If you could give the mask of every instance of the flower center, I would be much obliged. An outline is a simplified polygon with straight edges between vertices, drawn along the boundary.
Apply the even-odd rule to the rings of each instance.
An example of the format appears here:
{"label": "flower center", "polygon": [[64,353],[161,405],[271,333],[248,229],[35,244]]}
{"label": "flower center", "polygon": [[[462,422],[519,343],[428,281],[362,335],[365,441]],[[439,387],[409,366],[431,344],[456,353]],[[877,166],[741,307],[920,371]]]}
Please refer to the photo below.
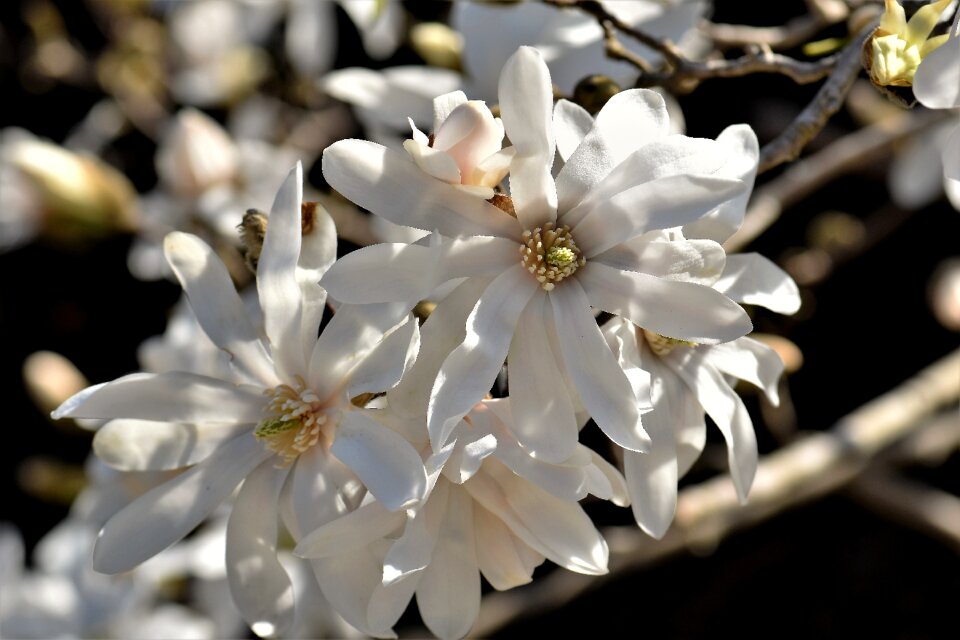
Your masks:
{"label": "flower center", "polygon": [[696,347],[697,343],[669,337],[644,329],[641,329],[643,335],[651,349],[657,356],[664,356],[670,353],[677,347]]}
{"label": "flower center", "polygon": [[520,247],[521,263],[541,284],[542,288],[547,291],[552,290],[556,284],[575,273],[577,269],[586,263],[571,234],[568,226],[564,225],[557,230],[552,222],[532,230],[525,230],[522,235],[523,243]]}
{"label": "flower center", "polygon": [[333,429],[339,421],[339,411],[324,406],[317,395],[307,387],[305,381],[298,375],[296,387],[284,384],[264,392],[271,399],[265,410],[270,416],[259,423],[254,432],[256,438],[264,441],[268,448],[283,457],[282,466],[288,466],[300,455],[319,443],[323,438],[325,447],[333,443]]}

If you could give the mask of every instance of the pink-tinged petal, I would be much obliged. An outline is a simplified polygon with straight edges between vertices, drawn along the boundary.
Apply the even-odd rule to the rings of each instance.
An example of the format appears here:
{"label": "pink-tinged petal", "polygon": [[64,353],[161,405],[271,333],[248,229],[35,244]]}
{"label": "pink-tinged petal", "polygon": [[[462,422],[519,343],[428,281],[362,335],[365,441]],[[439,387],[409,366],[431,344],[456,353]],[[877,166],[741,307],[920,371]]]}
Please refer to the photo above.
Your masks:
{"label": "pink-tinged petal", "polygon": [[191,424],[119,419],[112,420],[96,431],[93,442],[93,449],[99,459],[109,466],[122,471],[155,471],[176,469],[195,464],[207,457],[226,441],[237,435],[239,430],[249,430],[249,425],[223,424],[213,423]]}
{"label": "pink-tinged petal", "polygon": [[778,266],[764,256],[754,253],[728,255],[723,275],[712,287],[727,297],[737,302],[762,306],[778,313],[792,315],[799,310],[801,303],[798,287],[792,278]]}
{"label": "pink-tinged petal", "polygon": [[266,400],[257,388],[242,387],[214,378],[183,372],[170,372],[161,374],[132,374],[81,392],[69,399],[51,415],[56,419],[64,417],[83,418],[125,418],[166,422],[180,422],[257,423],[262,419]]}
{"label": "pink-tinged petal", "polygon": [[432,130],[437,133],[444,122],[455,109],[469,100],[466,95],[462,90],[457,90],[438,96],[433,99],[433,109],[434,117]]}
{"label": "pink-tinged petal", "polygon": [[578,429],[574,409],[561,374],[562,361],[553,352],[547,332],[553,321],[548,295],[541,293],[533,296],[519,319],[509,351],[508,369],[512,416],[511,429],[521,444],[535,457],[547,462],[560,463],[571,457],[578,443]]}
{"label": "pink-tinged petal", "polygon": [[300,328],[301,340],[301,348],[304,354],[310,354],[317,337],[319,328],[325,308],[327,293],[319,284],[320,280],[336,259],[337,241],[337,233],[333,220],[327,211],[318,203],[305,213],[311,217],[304,219],[302,227],[307,230],[302,236],[300,255],[296,271],[296,279],[300,286],[302,307]]}
{"label": "pink-tinged petal", "polygon": [[516,151],[511,167],[510,182],[511,196],[521,228],[531,229],[556,220],[557,210],[557,193],[551,172],[555,151],[552,121],[553,95],[549,72],[539,51],[530,47],[521,47],[506,62],[501,72],[498,91],[503,122],[506,133]]}
{"label": "pink-tinged petal", "polygon": [[714,344],[733,340],[751,332],[752,324],[748,316],[740,306],[716,290],[699,284],[662,279],[647,274],[618,270],[597,262],[589,262],[576,273],[576,278],[586,291],[592,306],[625,318],[643,328],[668,337],[704,344]]}
{"label": "pink-tinged petal", "polygon": [[455,108],[436,132],[433,147],[447,154],[455,162],[464,183],[470,183],[475,169],[482,161],[500,150],[504,134],[503,124],[493,116],[489,108],[481,101],[470,101]]}
{"label": "pink-tinged petal", "polygon": [[425,470],[419,454],[406,440],[390,429],[357,411],[347,411],[340,422],[335,440],[329,451],[353,470],[374,496],[389,510],[393,511],[407,507],[421,500],[425,495],[427,479]]}
{"label": "pink-tinged petal", "polygon": [[441,181],[458,185],[461,181],[461,170],[454,159],[445,152],[432,147],[426,146],[415,140],[406,140],[403,144],[404,149],[420,169],[429,175]]}
{"label": "pink-tinged petal", "polygon": [[725,374],[744,380],[763,390],[770,402],[775,406],[779,404],[778,387],[779,380],[784,368],[783,362],[775,350],[760,342],[745,336],[732,342],[713,346],[704,350],[704,360]]}
{"label": "pink-tinged petal", "polygon": [[115,514],[104,526],[99,535],[93,554],[94,569],[100,572],[112,574],[130,570],[187,535],[217,507],[251,471],[272,454],[250,434],[242,434],[227,443],[203,462],[171,480],[151,490]]}
{"label": "pink-tinged petal", "polygon": [[594,258],[593,263],[599,262],[607,266],[620,270],[635,271],[663,278],[707,285],[711,285],[719,279],[724,270],[726,255],[721,245],[711,240],[666,240],[654,234],[645,234],[613,247]]}
{"label": "pink-tinged petal", "polygon": [[353,551],[370,544],[379,539],[390,535],[404,524],[407,515],[402,511],[387,511],[380,502],[374,501],[331,521],[312,531],[302,538],[293,550],[295,555],[305,558],[325,558]]}
{"label": "pink-tinged petal", "polygon": [[412,574],[422,571],[430,563],[440,530],[447,513],[448,498],[451,492],[451,483],[444,481],[438,481],[425,504],[418,511],[410,510],[402,535],[392,544],[384,560],[383,575],[383,585],[388,586],[406,579]]}
{"label": "pink-tinged petal", "polygon": [[388,395],[390,409],[408,417],[420,420],[426,413],[432,387],[442,364],[449,354],[464,341],[466,321],[481,295],[491,281],[484,278],[469,278],[442,301],[421,327],[422,346],[414,365]]}
{"label": "pink-tinged petal", "polygon": [[565,99],[559,99],[555,105],[553,115],[557,149],[561,158],[566,162],[587,135],[594,124],[593,117],[582,107]]}
{"label": "pink-tinged petal", "polygon": [[215,345],[229,354],[235,366],[246,375],[266,385],[274,385],[277,380],[274,368],[240,298],[235,289],[231,278],[222,262],[208,245],[195,236],[180,232],[172,232],[164,240],[164,252],[171,267],[182,286],[200,326]]}
{"label": "pink-tinged petal", "polygon": [[474,522],[476,535],[480,543],[476,547],[478,569],[496,590],[506,590],[532,582],[532,572],[517,550],[520,545],[526,546],[521,540],[514,536],[508,527],[498,518],[478,504],[474,502]]}
{"label": "pink-tinged petal", "polygon": [[438,373],[430,398],[428,413],[428,426],[434,451],[441,449],[458,423],[490,389],[502,366],[520,315],[527,303],[540,286],[519,263],[500,274],[485,290],[467,320],[465,340],[445,360]]}
{"label": "pink-tinged petal", "polygon": [[310,360],[308,376],[309,385],[323,400],[343,389],[348,373],[380,343],[384,334],[404,320],[409,310],[409,305],[402,303],[386,303],[365,305],[342,305],[334,315],[315,344]]}
{"label": "pink-tinged petal", "polygon": [[290,578],[277,557],[278,507],[280,495],[288,470],[276,468],[273,462],[269,460],[260,464],[245,480],[231,510],[226,531],[226,571],[233,601],[246,623],[261,637],[283,636],[294,621],[294,593]]}
{"label": "pink-tinged petal", "polygon": [[272,207],[263,247],[257,267],[257,289],[264,316],[265,330],[270,343],[275,365],[287,380],[306,372],[306,356],[301,338],[301,289],[296,277],[296,269],[300,254],[301,239],[302,168],[299,162],[290,172],[278,191]]}
{"label": "pink-tinged petal", "polygon": [[677,371],[696,395],[700,403],[719,428],[727,444],[730,471],[737,494],[742,503],[746,502],[748,493],[756,472],[758,461],[758,451],[756,437],[750,417],[742,401],[736,393],[726,382],[720,372],[705,363],[703,358],[695,353]]}
{"label": "pink-tinged petal", "polygon": [[684,237],[691,239],[707,239],[723,243],[741,227],[756,175],[759,156],[759,143],[753,130],[747,125],[732,125],[724,130],[717,139],[718,143],[727,149],[725,161],[722,167],[715,175],[720,177],[740,179],[747,185],[743,193],[723,203],[715,210],[695,221],[685,225],[683,229]]}
{"label": "pink-tinged petal", "polygon": [[346,394],[352,398],[367,392],[378,393],[389,389],[396,385],[403,375],[412,365],[416,358],[420,344],[420,336],[417,320],[411,314],[406,321],[386,335],[381,342],[368,353],[347,375],[349,386]]}
{"label": "pink-tinged petal", "polygon": [[913,81],[913,93],[924,106],[935,109],[948,109],[960,106],[960,33],[960,17],[958,17],[951,29],[952,37],[924,58],[916,71]]}
{"label": "pink-tinged petal", "polygon": [[677,227],[697,219],[723,202],[740,194],[745,187],[743,181],[699,175],[674,175],[642,184],[619,193],[608,201],[596,206],[577,224],[572,233],[579,247],[588,259],[630,239],[649,231]]}
{"label": "pink-tinged petal", "polygon": [[470,496],[460,488],[451,488],[441,534],[434,548],[431,561],[424,571],[416,591],[418,607],[427,627],[440,638],[460,638],[466,635],[475,622],[480,607],[480,577],[477,564],[475,535],[473,521],[473,505]]}
{"label": "pink-tinged petal", "polygon": [[459,190],[426,174],[413,162],[399,153],[371,142],[356,140],[341,140],[324,150],[322,163],[324,176],[332,187],[358,205],[394,223],[430,231],[437,230],[445,236],[479,235],[517,237],[520,230],[517,220],[491,204]]}
{"label": "pink-tinged petal", "polygon": [[369,246],[344,256],[329,270],[322,283],[334,299],[351,304],[367,304],[375,302],[408,302],[412,304],[424,298],[445,281],[455,278],[484,275],[496,275],[519,261],[518,243],[501,238],[490,237],[449,238],[434,234],[427,245],[394,243]]}
{"label": "pink-tinged petal", "polygon": [[649,437],[640,427],[638,408],[628,380],[609,348],[594,318],[587,295],[576,278],[557,286],[549,295],[564,363],[584,405],[602,431],[619,446],[636,451],[645,451],[649,445]]}
{"label": "pink-tinged petal", "polygon": [[622,91],[610,99],[597,115],[594,126],[569,158],[557,177],[556,184],[560,211],[568,211],[578,204],[592,187],[599,183],[610,171],[643,145],[670,134],[668,114],[662,97],[654,91],[642,89]]}

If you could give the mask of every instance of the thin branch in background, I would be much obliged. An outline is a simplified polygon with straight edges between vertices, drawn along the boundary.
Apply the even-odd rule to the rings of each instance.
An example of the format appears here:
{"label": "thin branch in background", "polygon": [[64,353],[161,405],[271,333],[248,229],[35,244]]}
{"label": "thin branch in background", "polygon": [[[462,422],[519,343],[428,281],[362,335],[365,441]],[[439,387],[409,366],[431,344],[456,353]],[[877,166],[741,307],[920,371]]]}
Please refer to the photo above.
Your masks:
{"label": "thin branch in background", "polygon": [[[894,389],[864,405],[837,422],[831,430],[808,435],[761,459],[747,506],[739,504],[729,476],[724,475],[686,489],[679,496],[676,521],[661,541],[652,540],[632,526],[606,528],[603,533],[610,546],[609,573],[596,578],[565,571],[555,571],[534,584],[485,596],[473,637],[484,637],[521,618],[543,613],[565,605],[586,591],[639,568],[656,563],[692,547],[711,548],[730,533],[757,523],[844,486],[865,470],[872,459],[885,449],[906,438],[916,436],[929,424],[927,418],[943,407],[955,404],[960,397],[960,353],[960,349],[931,365]],[[955,430],[957,424],[955,407],[949,415]],[[956,448],[956,443],[946,440],[947,445]]]}

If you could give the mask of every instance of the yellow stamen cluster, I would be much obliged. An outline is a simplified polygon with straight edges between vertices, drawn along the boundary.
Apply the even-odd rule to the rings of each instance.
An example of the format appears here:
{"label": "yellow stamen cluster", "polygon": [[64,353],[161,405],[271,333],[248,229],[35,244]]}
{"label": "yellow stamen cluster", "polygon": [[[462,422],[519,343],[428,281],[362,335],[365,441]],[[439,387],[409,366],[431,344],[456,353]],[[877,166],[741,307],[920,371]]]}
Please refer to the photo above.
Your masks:
{"label": "yellow stamen cluster", "polygon": [[321,401],[313,391],[307,387],[303,379],[298,376],[296,387],[284,384],[264,391],[271,399],[265,410],[272,416],[260,422],[254,432],[255,437],[264,441],[267,447],[283,457],[282,467],[289,465],[301,454],[307,451],[318,443],[324,435],[324,425],[331,422],[329,412],[323,408]]}
{"label": "yellow stamen cluster", "polygon": [[586,264],[586,259],[582,255],[571,235],[569,227],[564,225],[558,229],[552,222],[532,230],[523,231],[523,243],[520,248],[521,263],[540,283],[544,290],[551,291],[557,283],[570,276],[580,267]]}
{"label": "yellow stamen cluster", "polygon": [[695,347],[698,343],[668,337],[642,328],[643,335],[651,349],[657,356],[664,356],[672,352],[675,348],[680,346],[689,347]]}

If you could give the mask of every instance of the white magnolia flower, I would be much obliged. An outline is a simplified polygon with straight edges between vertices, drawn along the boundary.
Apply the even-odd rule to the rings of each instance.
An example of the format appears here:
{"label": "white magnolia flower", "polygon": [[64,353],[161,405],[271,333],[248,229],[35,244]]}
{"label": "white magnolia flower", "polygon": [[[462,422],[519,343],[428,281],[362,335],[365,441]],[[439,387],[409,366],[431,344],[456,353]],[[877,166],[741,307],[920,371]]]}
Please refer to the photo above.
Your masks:
{"label": "white magnolia flower", "polygon": [[[924,58],[916,72],[913,84],[913,91],[919,101],[930,109],[960,109],[960,7],[948,32],[949,37],[945,43]],[[943,147],[942,158],[946,192],[956,208],[960,209],[960,123],[958,123],[946,139]]]}
{"label": "white magnolia flower", "polygon": [[[700,455],[706,440],[704,412],[715,422],[726,440],[731,475],[739,499],[745,501],[756,470],[758,457],[756,436],[746,408],[728,381],[731,377],[747,381],[762,389],[775,406],[778,402],[778,381],[784,365],[773,349],[749,337],[742,337],[724,344],[704,345],[670,339],[621,319],[614,319],[605,327],[604,332],[633,386],[639,403],[652,399],[653,409],[641,417],[652,443],[649,451],[641,454],[626,450],[622,460],[635,518],[644,531],[658,538],[665,533],[674,516],[677,499],[677,482]],[[727,256],[723,274],[711,285],[734,300],[764,306],[780,313],[793,314],[800,308],[799,291],[790,277],[771,262],[757,254]]]}
{"label": "white magnolia flower", "polygon": [[[184,372],[133,375],[87,389],[65,402],[54,415],[113,419],[111,438],[98,437],[100,451],[113,447],[128,469],[162,469],[194,465],[115,514],[102,529],[94,553],[94,568],[107,574],[129,570],[188,534],[243,481],[227,526],[227,570],[234,599],[247,622],[261,635],[280,633],[292,623],[294,601],[290,580],[277,558],[278,513],[295,537],[301,530],[301,517],[312,525],[341,515],[357,505],[367,488],[387,509],[402,509],[423,498],[427,478],[418,452],[399,435],[369,418],[350,401],[361,394],[380,392],[394,385],[413,359],[419,340],[416,323],[393,305],[339,309],[318,340],[317,334],[327,295],[316,283],[335,258],[335,229],[322,209],[301,206],[301,169],[299,165],[288,175],[274,202],[258,267],[257,284],[264,321],[263,332],[250,322],[225,268],[207,245],[194,236],[174,232],[165,241],[166,254],[208,338],[233,357],[234,374],[226,380]],[[143,430],[115,427],[123,419],[183,426],[188,431],[171,433],[169,442],[143,437]]]}
{"label": "white magnolia flower", "polygon": [[[699,272],[721,272],[725,254],[718,243],[708,240],[650,243],[639,237],[650,231],[689,224],[726,226],[725,203],[746,199],[743,164],[756,163],[756,139],[748,127],[732,127],[717,142],[669,134],[669,119],[661,96],[649,90],[630,90],[615,96],[593,121],[586,112],[563,100],[553,109],[550,76],[537,50],[522,47],[505,67],[500,86],[501,117],[515,153],[510,170],[510,197],[496,197],[501,208],[424,173],[408,156],[366,141],[345,140],[328,147],[323,156],[324,176],[335,189],[359,205],[391,221],[436,233],[415,245],[380,244],[349,254],[330,270],[323,281],[335,298],[355,303],[420,300],[440,284],[456,278],[491,279],[467,321],[466,337],[442,364],[429,401],[429,430],[435,450],[443,447],[464,415],[487,393],[508,356],[511,401],[519,440],[537,458],[558,463],[569,458],[576,448],[578,428],[570,387],[602,430],[619,445],[634,451],[645,450],[650,442],[640,425],[630,386],[595,323],[593,308],[604,310],[671,337],[707,344],[734,340],[750,331],[751,323],[741,307],[716,290],[696,282]],[[554,180],[551,171],[556,150],[566,162]]]}
{"label": "white magnolia flower", "polygon": [[[405,512],[390,512],[376,500],[369,500],[357,510],[306,535],[295,550],[297,554],[337,563],[339,595],[330,595],[348,621],[375,636],[392,636],[391,629],[414,594],[426,626],[441,638],[462,638],[475,623],[480,603],[480,573],[499,591],[531,582],[533,570],[546,558],[574,572],[594,575],[606,573],[608,550],[605,542],[577,501],[590,493],[625,505],[627,491],[618,472],[588,449],[579,445],[575,455],[563,464],[546,463],[528,455],[511,434],[509,400],[501,399],[481,402],[461,421],[455,442],[427,460],[430,489],[427,501]],[[430,450],[423,432],[423,448]]]}

